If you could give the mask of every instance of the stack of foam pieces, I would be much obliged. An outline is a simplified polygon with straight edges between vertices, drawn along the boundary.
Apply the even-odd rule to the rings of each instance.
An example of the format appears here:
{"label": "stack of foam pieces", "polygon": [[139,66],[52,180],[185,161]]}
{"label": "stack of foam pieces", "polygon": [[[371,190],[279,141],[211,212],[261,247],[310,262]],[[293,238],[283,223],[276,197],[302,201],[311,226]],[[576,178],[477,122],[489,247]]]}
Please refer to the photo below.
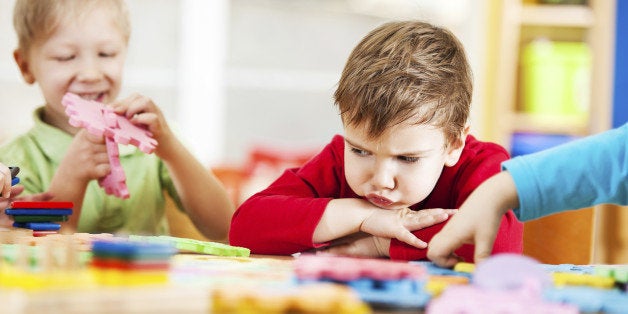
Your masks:
{"label": "stack of foam pieces", "polygon": [[73,202],[52,202],[38,201],[34,202],[24,201],[13,201],[5,211],[6,215],[11,216],[14,221],[13,226],[19,228],[32,229],[34,236],[42,236],[57,233],[61,226],[60,223],[68,220],[68,216],[72,214]]}
{"label": "stack of foam pieces", "polygon": [[175,247],[169,244],[161,243],[153,243],[134,241],[130,241],[127,239],[112,241],[94,241],[92,247],[92,254],[91,267],[100,270],[96,273],[98,282],[107,285],[141,285],[157,283],[166,283],[168,280],[168,272],[170,268],[170,259],[177,252]]}

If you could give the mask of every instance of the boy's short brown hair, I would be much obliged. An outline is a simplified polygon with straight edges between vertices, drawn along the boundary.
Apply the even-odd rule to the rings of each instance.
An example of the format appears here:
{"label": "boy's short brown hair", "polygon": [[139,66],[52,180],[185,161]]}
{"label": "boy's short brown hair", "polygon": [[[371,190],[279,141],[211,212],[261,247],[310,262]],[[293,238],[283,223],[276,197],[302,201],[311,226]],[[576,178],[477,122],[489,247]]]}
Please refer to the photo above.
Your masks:
{"label": "boy's short brown hair", "polygon": [[341,76],[335,95],[335,102],[339,107],[341,117],[344,124],[356,126],[364,124],[367,128],[369,137],[376,138],[384,133],[388,127],[407,121],[419,124],[430,124],[444,129],[447,145],[459,142],[468,118],[472,94],[472,74],[462,45],[450,31],[427,23],[415,21],[389,22],[370,32],[354,49],[349,57]]}
{"label": "boy's short brown hair", "polygon": [[35,41],[45,39],[52,35],[63,18],[80,18],[82,13],[91,9],[104,7],[117,14],[116,21],[127,41],[130,36],[130,22],[127,7],[123,0],[17,0],[15,4],[13,15],[13,23],[18,39],[18,49],[27,53]]}

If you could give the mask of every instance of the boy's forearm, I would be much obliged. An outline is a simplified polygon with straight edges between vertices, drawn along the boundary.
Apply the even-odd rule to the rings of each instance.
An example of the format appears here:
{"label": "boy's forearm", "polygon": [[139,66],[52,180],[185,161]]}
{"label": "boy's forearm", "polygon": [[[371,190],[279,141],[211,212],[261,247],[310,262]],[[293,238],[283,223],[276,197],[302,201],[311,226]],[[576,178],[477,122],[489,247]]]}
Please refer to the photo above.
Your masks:
{"label": "boy's forearm", "polygon": [[165,152],[163,160],[169,171],[178,194],[186,211],[199,230],[208,238],[218,240],[226,239],[230,220],[234,210],[234,206],[229,198],[225,189],[218,179],[195,158],[177,139],[169,143],[170,147]]}
{"label": "boy's forearm", "polygon": [[334,199],[329,202],[314,232],[312,241],[315,243],[322,243],[334,240],[360,231],[360,226],[364,221],[376,208],[366,201],[360,199],[350,198],[345,199]]}

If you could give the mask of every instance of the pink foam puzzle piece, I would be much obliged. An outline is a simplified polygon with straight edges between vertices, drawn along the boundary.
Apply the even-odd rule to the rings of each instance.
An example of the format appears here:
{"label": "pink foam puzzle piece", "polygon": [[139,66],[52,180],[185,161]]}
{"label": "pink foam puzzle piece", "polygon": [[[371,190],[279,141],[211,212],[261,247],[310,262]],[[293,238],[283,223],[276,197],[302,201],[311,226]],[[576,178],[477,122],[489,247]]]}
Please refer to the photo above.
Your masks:
{"label": "pink foam puzzle piece", "polygon": [[99,135],[112,136],[117,143],[124,144],[130,144],[135,146],[145,153],[152,153],[155,149],[158,143],[152,136],[152,133],[140,126],[133,124],[124,116],[115,113],[101,103],[80,98],[77,94],[67,93],[63,98],[62,102],[66,107],[66,113],[70,118],[70,122],[73,126],[86,128],[94,134]]}
{"label": "pink foam puzzle piece", "polygon": [[422,279],[427,276],[427,270],[421,265],[389,260],[325,255],[320,254],[316,255],[304,254],[295,259],[295,272],[298,278],[303,279],[315,279],[328,278],[337,280],[348,281],[364,278],[379,280]]}
{"label": "pink foam puzzle piece", "polygon": [[107,148],[111,169],[110,174],[98,180],[100,186],[104,189],[107,194],[114,195],[121,198],[128,198],[130,195],[126,183],[126,177],[123,169],[120,163],[117,143],[134,145],[144,153],[152,153],[155,149],[157,145],[157,141],[152,138],[152,134],[144,128],[133,124],[126,117],[117,114],[111,109],[99,102],[86,100],[73,93],[66,93],[62,99],[62,103],[66,108],[65,112],[69,117],[69,122],[72,126],[85,128],[94,135],[105,136]]}
{"label": "pink foam puzzle piece", "polygon": [[146,154],[152,153],[156,149],[157,141],[152,137],[152,133],[145,129],[132,124],[129,120],[122,116],[116,114],[118,127],[114,135],[116,142],[123,144],[131,144],[137,147]]}
{"label": "pink foam puzzle piece", "polygon": [[108,127],[104,118],[103,119],[102,111],[105,107],[103,104],[93,101],[84,100],[77,95],[69,93],[66,93],[62,99],[62,103],[65,107],[65,112],[69,117],[69,122],[71,126],[84,128],[89,132],[97,136],[110,135],[113,133],[108,132]]}
{"label": "pink foam puzzle piece", "polygon": [[537,282],[529,281],[516,289],[512,290],[502,290],[484,289],[474,285],[451,285],[439,296],[429,302],[426,311],[427,314],[436,313],[461,313],[476,314],[494,313],[525,314],[535,313],[570,314],[575,314],[579,313],[578,307],[570,304],[555,303],[546,301],[542,298],[541,289]]}
{"label": "pink foam puzzle piece", "polygon": [[120,198],[125,199],[131,197],[126,184],[126,177],[119,159],[119,152],[116,141],[109,137],[105,138],[111,171],[108,175],[99,179],[98,181],[100,186],[104,189],[107,194],[114,195]]}

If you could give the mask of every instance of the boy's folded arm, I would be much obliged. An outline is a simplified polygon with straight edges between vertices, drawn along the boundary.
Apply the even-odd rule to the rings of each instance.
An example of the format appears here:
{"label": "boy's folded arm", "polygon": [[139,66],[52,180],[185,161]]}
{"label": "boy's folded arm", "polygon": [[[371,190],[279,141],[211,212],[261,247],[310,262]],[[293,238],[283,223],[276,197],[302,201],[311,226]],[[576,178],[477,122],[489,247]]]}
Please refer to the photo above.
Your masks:
{"label": "boy's folded arm", "polygon": [[322,243],[338,239],[348,235],[354,234],[359,232],[364,221],[378,209],[368,202],[364,200],[355,198],[346,198],[342,199],[332,199],[327,205],[324,212],[319,221],[314,232],[312,239],[314,243]]}

